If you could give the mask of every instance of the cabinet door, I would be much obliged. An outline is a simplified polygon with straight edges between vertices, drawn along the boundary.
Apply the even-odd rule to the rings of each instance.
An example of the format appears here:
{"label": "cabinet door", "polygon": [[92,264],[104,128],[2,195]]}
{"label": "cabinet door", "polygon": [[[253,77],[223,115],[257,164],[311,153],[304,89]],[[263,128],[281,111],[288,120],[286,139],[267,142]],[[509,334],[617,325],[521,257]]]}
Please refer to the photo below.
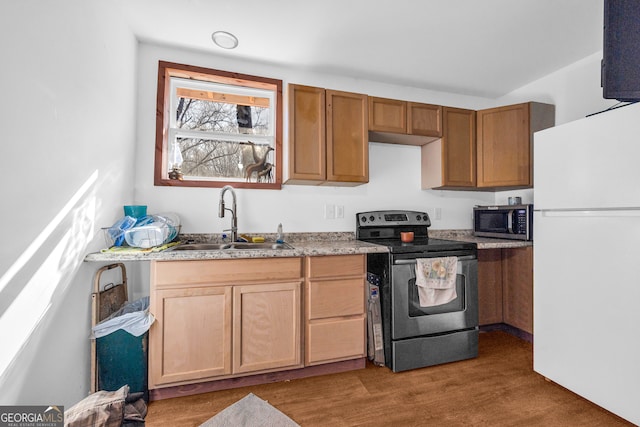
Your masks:
{"label": "cabinet door", "polygon": [[442,136],[442,106],[427,104],[408,102],[407,124],[408,134],[417,135],[438,137]]}
{"label": "cabinet door", "polygon": [[150,330],[150,346],[149,356],[150,388],[164,384],[231,374],[231,324],[232,294],[229,286],[176,289],[157,290],[152,294],[151,309],[156,319]]}
{"label": "cabinet door", "polygon": [[233,373],[241,373],[285,367],[301,367],[301,309],[300,296],[301,282],[289,283],[233,286]]}
{"label": "cabinet door", "polygon": [[476,187],[476,115],[475,111],[447,107],[443,107],[443,121],[444,131],[442,140],[443,176],[444,186],[455,187]]}
{"label": "cabinet door", "polygon": [[479,318],[479,325],[485,325],[503,323],[502,257],[502,253],[501,249],[483,249],[478,251],[478,298],[479,306],[478,310]]}
{"label": "cabinet door", "polygon": [[529,333],[533,333],[533,247],[526,247],[524,248],[517,248],[503,249],[503,300],[504,322]]}
{"label": "cabinet door", "polygon": [[407,134],[407,102],[398,100],[372,97],[368,97],[369,127],[370,131],[387,132]]}
{"label": "cabinet door", "polygon": [[326,115],[327,181],[334,185],[338,183],[368,183],[368,104],[366,95],[330,90],[326,90]]}
{"label": "cabinet door", "polygon": [[477,116],[477,187],[526,187],[531,186],[531,152],[529,118],[529,103],[514,105],[478,111]]}
{"label": "cabinet door", "polygon": [[443,125],[444,129],[442,137],[421,147],[421,184],[423,189],[437,188],[442,189],[463,189],[476,187],[476,115],[475,111],[448,107],[443,107]]}
{"label": "cabinet door", "polygon": [[289,84],[289,178],[287,182],[292,183],[319,183],[326,180],[326,165],[325,142],[326,131],[325,112],[325,90],[321,88]]}

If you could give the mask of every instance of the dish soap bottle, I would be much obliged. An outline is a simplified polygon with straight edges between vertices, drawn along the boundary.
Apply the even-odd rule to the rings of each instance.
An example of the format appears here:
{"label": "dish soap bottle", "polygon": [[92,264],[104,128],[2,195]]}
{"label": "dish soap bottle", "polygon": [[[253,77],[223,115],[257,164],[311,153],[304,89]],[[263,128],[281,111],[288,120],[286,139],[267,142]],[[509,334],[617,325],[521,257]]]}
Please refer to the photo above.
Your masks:
{"label": "dish soap bottle", "polygon": [[284,239],[282,227],[282,226],[281,222],[278,226],[277,231],[276,239],[276,243],[284,243]]}

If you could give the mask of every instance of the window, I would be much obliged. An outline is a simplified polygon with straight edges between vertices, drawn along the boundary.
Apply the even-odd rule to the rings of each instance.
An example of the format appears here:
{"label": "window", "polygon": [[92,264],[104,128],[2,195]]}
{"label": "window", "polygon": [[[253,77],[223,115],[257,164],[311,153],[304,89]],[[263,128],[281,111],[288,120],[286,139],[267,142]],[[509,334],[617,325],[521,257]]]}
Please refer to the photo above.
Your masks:
{"label": "window", "polygon": [[257,188],[280,189],[282,180],[282,81],[278,80],[160,61],[158,75],[155,165],[155,185],[211,187],[221,187],[229,184],[239,188]]}

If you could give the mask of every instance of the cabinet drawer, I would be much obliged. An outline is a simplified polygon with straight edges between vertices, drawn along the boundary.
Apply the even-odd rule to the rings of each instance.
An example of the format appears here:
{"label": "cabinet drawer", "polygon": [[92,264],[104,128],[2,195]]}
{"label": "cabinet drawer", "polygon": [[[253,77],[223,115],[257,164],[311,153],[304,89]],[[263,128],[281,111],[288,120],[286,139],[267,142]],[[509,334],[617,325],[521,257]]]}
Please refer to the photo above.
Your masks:
{"label": "cabinet drawer", "polygon": [[363,314],[365,297],[364,286],[364,278],[351,279],[314,281],[309,282],[307,290],[308,306],[308,313],[309,319],[315,319]]}
{"label": "cabinet drawer", "polygon": [[307,269],[307,277],[312,278],[317,278],[361,275],[365,274],[365,255],[337,255],[335,256],[316,256],[308,258]]}
{"label": "cabinet drawer", "polygon": [[258,258],[254,259],[232,259],[210,260],[176,261],[152,261],[151,270],[151,281],[158,287],[170,285],[207,284],[222,284],[257,281],[264,282],[298,279],[302,277],[302,258]]}
{"label": "cabinet drawer", "polygon": [[365,317],[357,317],[359,318],[346,319],[331,321],[326,321],[309,324],[307,332],[307,348],[306,361],[308,365],[324,363],[331,361],[351,359],[365,356]]}

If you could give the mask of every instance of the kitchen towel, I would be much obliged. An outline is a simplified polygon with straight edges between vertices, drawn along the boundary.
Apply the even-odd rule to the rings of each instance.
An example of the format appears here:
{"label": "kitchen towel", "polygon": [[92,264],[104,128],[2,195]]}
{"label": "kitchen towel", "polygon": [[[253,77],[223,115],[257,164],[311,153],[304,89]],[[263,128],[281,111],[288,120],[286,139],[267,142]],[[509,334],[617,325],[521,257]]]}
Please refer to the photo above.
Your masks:
{"label": "kitchen towel", "polygon": [[457,257],[443,257],[439,258],[418,258],[416,261],[416,283],[421,307],[428,307],[445,304],[453,300],[457,297],[456,288],[457,262]]}

